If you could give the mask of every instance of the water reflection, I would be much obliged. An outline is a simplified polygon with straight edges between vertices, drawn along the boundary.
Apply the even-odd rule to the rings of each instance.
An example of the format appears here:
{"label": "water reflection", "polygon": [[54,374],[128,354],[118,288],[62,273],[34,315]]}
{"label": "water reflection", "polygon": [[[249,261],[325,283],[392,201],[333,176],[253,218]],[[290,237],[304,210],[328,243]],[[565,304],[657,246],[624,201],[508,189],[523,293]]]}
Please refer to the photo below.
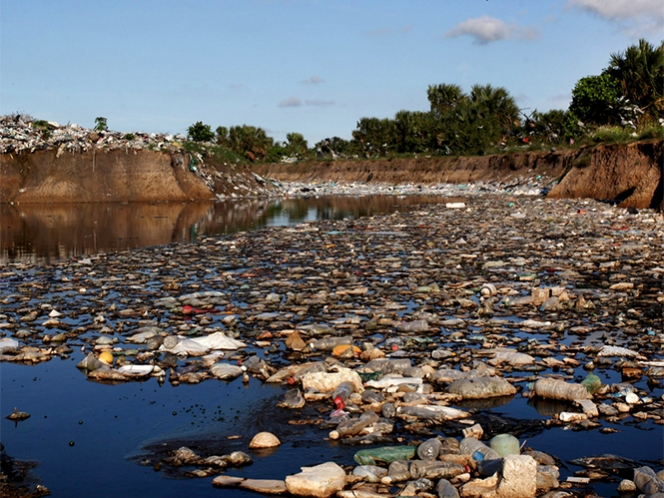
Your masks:
{"label": "water reflection", "polygon": [[0,264],[11,262],[48,262],[108,252],[122,251],[149,246],[191,242],[201,235],[214,235],[261,228],[265,226],[282,226],[317,220],[336,220],[392,212],[399,209],[421,204],[447,202],[452,199],[429,196],[412,196],[406,197],[384,196],[348,197],[330,196],[326,197],[271,200],[244,200],[214,203],[99,203],[20,205],[0,205]]}

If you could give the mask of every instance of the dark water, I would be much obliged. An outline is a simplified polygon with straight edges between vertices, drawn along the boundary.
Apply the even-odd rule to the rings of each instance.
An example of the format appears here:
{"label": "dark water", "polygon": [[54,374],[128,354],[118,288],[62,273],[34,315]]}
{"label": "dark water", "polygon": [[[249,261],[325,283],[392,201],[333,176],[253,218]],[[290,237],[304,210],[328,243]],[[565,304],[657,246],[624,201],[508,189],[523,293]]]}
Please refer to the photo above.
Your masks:
{"label": "dark water", "polygon": [[[229,383],[209,379],[197,385],[182,384],[176,387],[167,382],[160,386],[156,379],[112,385],[89,381],[75,366],[83,357],[77,347],[84,343],[73,342],[74,354],[64,361],[58,358],[35,366],[0,363],[2,386],[0,401],[0,434],[7,453],[17,460],[36,460],[40,464],[31,472],[36,482],[42,482],[58,497],[87,496],[106,497],[129,496],[154,497],[259,496],[239,489],[213,489],[212,478],[187,478],[141,465],[141,459],[185,445],[195,450],[215,448],[214,454],[227,454],[238,449],[251,454],[255,462],[248,467],[227,470],[226,475],[280,480],[306,466],[332,461],[342,465],[354,465],[353,454],[363,447],[341,445],[327,440],[327,430],[314,425],[289,425],[291,411],[275,407],[286,391],[283,387],[263,384],[253,378],[247,386],[238,379]],[[663,455],[663,429],[651,421],[625,424],[602,424],[619,430],[615,434],[605,435],[596,430],[577,432],[563,428],[545,429],[535,423],[549,419],[552,413],[561,411],[560,403],[541,400],[534,404],[518,395],[509,399],[492,400],[485,406],[459,405],[463,408],[479,410],[474,418],[487,428],[492,422],[486,417],[497,416],[534,425],[525,429],[518,439],[526,445],[561,459],[561,481],[580,468],[565,463],[574,458],[609,453],[648,463],[657,469]],[[266,430],[278,435],[283,444],[272,452],[258,453],[247,449],[251,435]],[[308,404],[297,419],[326,417],[332,408],[322,403],[317,406]],[[591,486],[600,497],[616,496],[616,483],[595,483]],[[30,418],[17,424],[3,417],[12,411],[14,405],[30,413]],[[435,432],[444,436],[461,437],[453,423],[439,425]],[[619,373],[609,370],[598,372],[604,383],[620,382]],[[650,393],[658,398],[664,391],[658,387]],[[634,384],[641,389],[648,389],[643,381]]]}
{"label": "dark water", "polygon": [[[55,359],[33,366],[0,362],[0,438],[8,454],[15,459],[40,462],[31,475],[59,497],[85,496],[106,497],[129,496],[153,497],[260,496],[240,489],[213,489],[210,478],[184,478],[140,464],[149,454],[181,446],[217,448],[219,456],[238,449],[250,453],[255,462],[249,467],[228,470],[227,475],[280,480],[304,467],[330,461],[349,466],[358,447],[346,446],[326,440],[328,431],[315,425],[289,425],[290,411],[275,407],[285,391],[284,387],[265,385],[253,378],[247,387],[238,379],[229,383],[211,379],[196,385],[159,385],[156,379],[112,385],[91,382],[75,366],[83,357],[80,340],[68,343],[75,351],[68,360]],[[60,206],[2,207],[2,264],[18,261],[47,261],[146,246],[192,242],[199,236],[321,219],[351,218],[398,209],[433,199],[384,197],[356,199],[346,198],[296,199],[268,202],[253,201],[234,204],[76,205]],[[603,427],[612,427],[620,432],[602,435],[597,429],[578,432],[561,428],[527,430],[518,438],[528,446],[560,458],[561,482],[579,468],[565,463],[572,459],[606,452],[648,463],[658,471],[664,454],[664,429],[649,419],[640,423],[631,417],[624,423],[602,422]],[[553,403],[531,402],[518,396],[485,406],[467,406],[484,414],[527,422],[547,420],[561,409]],[[278,435],[283,444],[272,453],[250,452],[247,447],[252,435],[265,429]],[[598,496],[616,496],[617,482],[592,484]],[[651,388],[644,379],[634,385],[656,399],[664,394],[662,386]],[[5,418],[16,407],[31,414],[30,418],[17,424]],[[331,410],[330,406],[307,406],[308,418],[325,417]],[[604,383],[620,382],[620,374],[611,369],[597,370]],[[458,429],[443,423],[435,432],[456,437]],[[574,375],[581,378],[587,373],[578,367]],[[249,353],[263,354],[260,350],[249,348]]]}
{"label": "dark water", "polygon": [[344,197],[331,196],[314,198],[298,198],[274,200],[241,200],[229,202],[165,203],[100,203],[25,205],[0,205],[0,264],[18,261],[35,261],[46,262],[101,253],[129,250],[142,247],[191,242],[204,235],[215,235],[259,228],[266,226],[281,226],[316,220],[351,219],[369,215],[392,212],[397,209],[420,204],[450,201],[439,197],[415,196],[402,197],[388,196]]}

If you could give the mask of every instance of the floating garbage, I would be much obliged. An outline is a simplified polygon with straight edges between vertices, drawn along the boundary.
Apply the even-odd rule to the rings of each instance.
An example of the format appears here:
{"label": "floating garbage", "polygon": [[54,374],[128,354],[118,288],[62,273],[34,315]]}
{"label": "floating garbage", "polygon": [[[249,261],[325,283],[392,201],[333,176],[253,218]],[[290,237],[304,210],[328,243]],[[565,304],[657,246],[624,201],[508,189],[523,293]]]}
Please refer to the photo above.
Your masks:
{"label": "floating garbage", "polygon": [[[628,230],[618,230],[626,211],[596,202],[583,218],[577,215],[578,201],[510,200],[515,206],[479,195],[464,200],[464,210],[428,205],[392,215],[319,222],[204,238],[186,246],[168,246],[68,260],[51,267],[30,264],[3,267],[0,361],[31,364],[74,356],[76,361],[55,362],[61,368],[79,368],[89,380],[111,384],[131,382],[168,383],[167,389],[205,382],[242,390],[269,382],[273,405],[288,421],[285,431],[275,431],[284,446],[291,444],[305,424],[314,444],[361,448],[353,458],[360,467],[344,464],[344,484],[338,496],[364,496],[395,486],[400,493],[476,496],[513,496],[509,482],[517,482],[523,496],[565,491],[556,462],[570,463],[569,451],[555,447],[521,448],[521,444],[546,430],[566,430],[584,448],[585,431],[599,429],[599,438],[612,438],[615,431],[638,430],[650,438],[664,422],[661,383],[663,377],[661,321],[664,222],[655,216],[639,216]],[[249,461],[244,456],[202,451],[199,446],[185,445],[158,463],[197,476],[210,476]],[[214,485],[283,490],[287,479],[274,486],[228,475]],[[613,464],[590,459],[584,469],[612,471]],[[628,275],[633,288],[612,287]],[[628,470],[646,465],[636,456]],[[555,306],[543,306],[555,296]],[[240,449],[248,450],[250,436]]]}

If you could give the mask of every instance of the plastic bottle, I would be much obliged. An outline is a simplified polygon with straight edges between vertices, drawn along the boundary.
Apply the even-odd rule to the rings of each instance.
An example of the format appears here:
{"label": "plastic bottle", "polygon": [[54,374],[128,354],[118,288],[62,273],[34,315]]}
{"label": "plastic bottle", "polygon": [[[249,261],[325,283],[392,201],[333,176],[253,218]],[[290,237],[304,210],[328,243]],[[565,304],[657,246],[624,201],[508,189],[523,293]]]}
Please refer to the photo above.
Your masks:
{"label": "plastic bottle", "polygon": [[483,460],[492,460],[501,458],[498,453],[477,439],[470,437],[465,437],[460,443],[460,453],[465,454],[472,455],[474,459],[478,461]]}
{"label": "plastic bottle", "polygon": [[438,456],[440,452],[442,445],[441,441],[437,438],[431,438],[424,442],[418,446],[417,451],[418,457],[422,460],[435,460]]}
{"label": "plastic bottle", "polygon": [[337,427],[336,431],[339,437],[353,436],[359,433],[366,427],[374,423],[378,422],[379,418],[377,414],[372,411],[364,412],[359,418],[349,418],[340,422]]}
{"label": "plastic bottle", "polygon": [[457,463],[449,461],[431,461],[415,460],[411,462],[410,471],[412,478],[416,479],[420,478],[433,479],[449,479],[466,472],[463,466]]}
{"label": "plastic bottle", "polygon": [[536,381],[533,387],[533,392],[537,395],[545,398],[572,401],[579,399],[592,399],[592,395],[588,391],[585,386],[578,384],[572,384],[561,380],[550,378],[544,378]]}
{"label": "plastic bottle", "polygon": [[346,402],[350,396],[354,391],[353,384],[347,381],[344,381],[336,388],[332,394],[332,399],[337,409],[344,409]]}
{"label": "plastic bottle", "polygon": [[516,455],[520,454],[520,444],[517,438],[509,434],[500,434],[495,436],[490,440],[489,444],[490,448],[497,452],[501,457],[510,454]]}
{"label": "plastic bottle", "polygon": [[634,469],[634,482],[640,491],[649,495],[653,495],[661,493],[664,493],[664,481],[658,478],[656,473],[649,467],[645,466]]}
{"label": "plastic bottle", "polygon": [[314,350],[331,350],[340,345],[353,345],[353,340],[352,336],[345,336],[343,337],[327,337],[319,339],[316,339],[310,342],[310,347]]}
{"label": "plastic bottle", "polygon": [[440,479],[436,487],[436,493],[438,496],[438,498],[459,498],[459,494],[455,487],[446,479]]}
{"label": "plastic bottle", "polygon": [[390,402],[389,402],[382,404],[381,412],[382,416],[389,419],[394,418],[396,415],[396,409],[394,404]]}

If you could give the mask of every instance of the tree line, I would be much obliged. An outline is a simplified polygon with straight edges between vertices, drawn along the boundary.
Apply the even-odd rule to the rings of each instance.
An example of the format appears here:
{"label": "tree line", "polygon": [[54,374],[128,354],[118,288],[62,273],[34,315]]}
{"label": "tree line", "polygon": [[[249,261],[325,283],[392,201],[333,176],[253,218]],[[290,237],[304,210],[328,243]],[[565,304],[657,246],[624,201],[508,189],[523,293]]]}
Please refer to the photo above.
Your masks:
{"label": "tree line", "polygon": [[508,150],[512,148],[551,147],[592,140],[601,141],[612,136],[650,138],[664,136],[664,40],[657,47],[642,39],[637,44],[610,56],[609,63],[601,74],[580,78],[572,91],[572,100],[568,110],[552,110],[542,113],[535,110],[529,114],[519,108],[506,89],[489,85],[474,85],[466,95],[457,84],[430,85],[427,90],[429,111],[398,111],[393,118],[362,117],[358,122],[350,140],[334,137],[323,139],[310,148],[301,133],[289,133],[285,142],[274,141],[262,128],[245,125],[212,129],[200,121],[188,128],[188,139],[195,142],[211,142],[235,152],[249,161],[279,162],[285,158],[292,160],[310,158],[368,158],[401,155],[480,155]]}

